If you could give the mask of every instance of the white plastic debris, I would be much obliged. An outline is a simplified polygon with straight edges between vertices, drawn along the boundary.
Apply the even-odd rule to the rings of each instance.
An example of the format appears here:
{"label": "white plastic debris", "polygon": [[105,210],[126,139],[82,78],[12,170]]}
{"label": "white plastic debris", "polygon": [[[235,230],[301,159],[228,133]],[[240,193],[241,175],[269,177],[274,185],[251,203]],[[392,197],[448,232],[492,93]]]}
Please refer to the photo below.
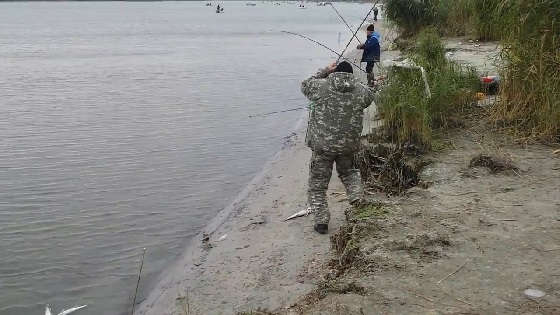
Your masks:
{"label": "white plastic debris", "polygon": [[527,297],[534,298],[540,298],[546,295],[546,293],[537,289],[526,289],[524,292],[524,293]]}

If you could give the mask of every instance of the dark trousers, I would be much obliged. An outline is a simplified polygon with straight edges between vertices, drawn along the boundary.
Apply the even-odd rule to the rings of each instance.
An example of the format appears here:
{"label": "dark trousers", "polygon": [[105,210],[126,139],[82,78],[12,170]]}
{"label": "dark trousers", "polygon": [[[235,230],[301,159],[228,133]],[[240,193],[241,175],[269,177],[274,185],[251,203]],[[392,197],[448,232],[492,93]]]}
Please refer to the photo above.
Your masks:
{"label": "dark trousers", "polygon": [[367,62],[366,69],[368,85],[373,86],[374,84],[374,74],[373,69],[375,62]]}

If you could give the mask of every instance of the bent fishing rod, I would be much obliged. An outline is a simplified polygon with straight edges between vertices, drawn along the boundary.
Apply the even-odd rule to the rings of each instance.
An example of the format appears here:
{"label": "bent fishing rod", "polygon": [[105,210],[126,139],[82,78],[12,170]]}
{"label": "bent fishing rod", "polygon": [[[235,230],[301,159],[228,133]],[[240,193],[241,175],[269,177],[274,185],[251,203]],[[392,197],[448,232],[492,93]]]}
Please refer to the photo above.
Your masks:
{"label": "bent fishing rod", "polygon": [[[339,12],[334,5],[334,4],[331,3],[330,5],[331,7],[339,17],[342,21],[347,27],[351,33],[355,33],[354,32],[354,31],[351,27],[346,21],[344,18]],[[360,44],[362,44],[362,43],[358,37],[354,34],[353,34],[353,38],[357,38],[356,39]]]}
{"label": "bent fishing rod", "polygon": [[341,55],[337,52],[325,45],[307,36],[293,32],[287,31],[281,31],[281,32],[300,37],[310,41],[324,48],[337,55],[338,57],[337,62],[337,64],[340,59],[342,59],[348,62],[357,68],[365,73],[368,73],[358,65],[351,60]]}
{"label": "bent fishing rod", "polygon": [[258,117],[263,117],[275,114],[294,111],[305,109],[308,109],[307,105],[302,107],[300,107],[289,109],[283,110],[270,112],[261,114],[250,115],[247,117],[251,118]]}
{"label": "bent fishing rod", "polygon": [[[336,13],[340,18],[346,25],[350,32],[351,33],[352,33],[354,37],[352,38],[356,38],[361,45],[362,43],[356,35],[353,34],[355,34],[354,31],[350,25],[349,27],[349,25],[344,18],[334,6],[335,5],[331,3],[330,5]],[[382,71],[384,71],[384,67],[379,63],[381,62],[376,62],[375,65]]]}
{"label": "bent fishing rod", "polygon": [[376,6],[378,4],[379,0],[377,0],[364,18],[361,23],[358,27],[354,32],[353,35],[342,52],[343,53],[339,54],[339,58],[337,60],[337,64],[339,61],[342,57],[351,43],[353,39],[356,35],[357,33]]}

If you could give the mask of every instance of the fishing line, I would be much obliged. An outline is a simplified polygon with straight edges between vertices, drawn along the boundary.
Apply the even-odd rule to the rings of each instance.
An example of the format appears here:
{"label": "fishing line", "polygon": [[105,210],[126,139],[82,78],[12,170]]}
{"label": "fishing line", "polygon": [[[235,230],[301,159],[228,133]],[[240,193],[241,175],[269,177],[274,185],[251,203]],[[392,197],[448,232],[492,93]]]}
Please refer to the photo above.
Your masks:
{"label": "fishing line", "polygon": [[347,58],[344,57],[337,52],[325,45],[311,38],[304,35],[288,31],[281,31],[281,32],[297,36],[303,38],[312,42],[326,49],[335,54],[339,57],[337,61],[337,64],[340,59],[342,59],[350,63],[358,69],[366,73],[367,72],[358,65],[351,60]]}
{"label": "fishing line", "polygon": [[[344,23],[350,31],[351,33],[354,33],[354,31],[335,7],[334,4],[331,3],[330,5],[331,7],[336,13],[339,17]],[[362,44],[362,43],[358,37],[354,34],[353,34],[353,38],[357,38],[356,39],[360,44]]]}
{"label": "fishing line", "polygon": [[289,112],[294,111],[305,109],[307,109],[306,105],[305,107],[299,107],[285,110],[277,111],[270,112],[261,114],[251,115],[247,116],[250,118],[259,117],[263,117],[279,113]]}
{"label": "fishing line", "polygon": [[353,35],[342,52],[341,54],[338,54],[339,58],[337,61],[338,64],[338,62],[342,57],[349,46],[353,40],[359,30],[365,22],[368,17],[374,9],[379,1],[380,0],[377,0],[364,18],[360,25],[358,27],[354,32]]}

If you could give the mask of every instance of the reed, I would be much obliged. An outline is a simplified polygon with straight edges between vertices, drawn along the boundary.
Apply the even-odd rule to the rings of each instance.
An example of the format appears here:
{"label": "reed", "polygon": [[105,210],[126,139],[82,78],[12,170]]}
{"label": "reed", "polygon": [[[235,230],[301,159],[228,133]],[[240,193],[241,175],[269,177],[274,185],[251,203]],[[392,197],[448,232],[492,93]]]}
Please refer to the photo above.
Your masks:
{"label": "reed", "polygon": [[386,132],[393,142],[400,144],[412,143],[426,149],[430,148],[433,130],[451,127],[459,114],[473,102],[474,95],[479,83],[478,79],[473,69],[467,68],[445,58],[445,49],[437,32],[432,29],[427,29],[419,35],[417,44],[412,53],[411,58],[419,65],[426,69],[432,96],[427,98],[420,72],[408,69],[394,68],[389,73],[387,86],[381,91],[379,101],[379,109],[384,119]]}
{"label": "reed", "polygon": [[502,24],[511,31],[503,38],[504,48],[502,54],[504,65],[501,71],[502,80],[501,87],[501,100],[494,108],[492,116],[496,122],[512,126],[515,134],[519,140],[538,140],[560,142],[560,1],[552,0],[528,0],[522,1],[502,0],[499,5],[504,14]]}
{"label": "reed", "polygon": [[387,0],[386,7],[386,14],[388,19],[399,27],[406,38],[417,34],[423,29],[430,26],[436,27],[441,35],[456,36],[463,36],[467,35],[483,40],[493,40],[498,39],[502,29],[499,24],[496,24],[498,4],[498,0],[419,0],[415,1],[403,0]]}

